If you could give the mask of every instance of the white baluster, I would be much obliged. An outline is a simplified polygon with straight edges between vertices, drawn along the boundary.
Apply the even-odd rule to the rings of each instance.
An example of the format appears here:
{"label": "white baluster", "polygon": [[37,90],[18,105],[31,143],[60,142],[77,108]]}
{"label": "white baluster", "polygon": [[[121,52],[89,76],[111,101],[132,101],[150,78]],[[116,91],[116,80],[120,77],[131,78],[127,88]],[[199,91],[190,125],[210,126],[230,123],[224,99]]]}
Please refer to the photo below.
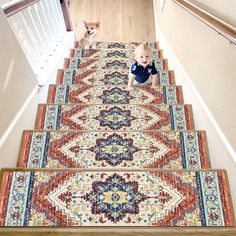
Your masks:
{"label": "white baluster", "polygon": [[55,8],[57,12],[59,18],[60,26],[61,27],[63,32],[65,33],[66,32],[66,28],[64,18],[61,7],[59,0],[51,0],[54,1]]}
{"label": "white baluster", "polygon": [[53,16],[53,20],[55,23],[57,31],[58,40],[61,40],[59,39],[63,36],[64,32],[63,26],[61,25],[59,15],[57,14],[57,10],[56,10],[57,8],[54,0],[50,0],[52,1],[48,1],[48,4]]}
{"label": "white baluster", "polygon": [[34,5],[33,7],[28,7],[26,10],[29,16],[28,18],[27,25],[31,33],[32,36],[33,34],[35,38],[38,43],[37,45],[40,51],[41,61],[41,67],[45,63],[47,51],[46,40],[47,40],[44,34],[43,33],[43,28],[42,24],[40,24],[39,16],[36,14]]}
{"label": "white baluster", "polygon": [[[65,47],[65,40],[68,40],[68,34],[66,34],[66,29],[64,19],[59,1],[57,0],[42,0],[13,15],[8,18],[10,24],[29,62],[38,78],[39,83],[43,84],[48,75],[51,73],[50,70],[53,69],[60,59],[61,61],[60,55]],[[62,44],[64,46],[61,48]]]}
{"label": "white baluster", "polygon": [[40,11],[42,15],[42,19],[41,17],[44,27],[45,25],[45,30],[49,38],[50,46],[52,49],[53,47],[54,46],[56,42],[56,38],[51,27],[50,22],[49,16],[47,14],[47,10],[43,3],[43,1],[40,1],[38,7],[39,7],[39,11]]}
{"label": "white baluster", "polygon": [[55,40],[56,42],[57,40],[57,32],[55,22],[53,19],[53,17],[52,12],[51,12],[49,7],[48,2],[47,0],[41,0],[41,2],[45,10],[45,12],[47,16],[48,22],[49,20],[50,27],[53,33]]}
{"label": "white baluster", "polygon": [[18,13],[8,18],[10,24],[25,54],[34,71],[38,71],[40,66],[40,56],[41,58],[39,47],[38,49],[36,38],[35,40],[34,34],[31,33],[27,26],[25,17],[22,13]]}

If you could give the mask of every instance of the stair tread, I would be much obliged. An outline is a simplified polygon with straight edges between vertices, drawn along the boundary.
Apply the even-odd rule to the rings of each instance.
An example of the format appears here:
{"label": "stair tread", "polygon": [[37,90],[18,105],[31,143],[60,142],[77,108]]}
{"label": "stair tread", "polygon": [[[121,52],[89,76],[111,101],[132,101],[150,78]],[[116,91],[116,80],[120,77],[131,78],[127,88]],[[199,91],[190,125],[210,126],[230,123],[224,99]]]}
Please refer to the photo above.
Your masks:
{"label": "stair tread", "polygon": [[[131,49],[135,49],[140,43],[144,43],[142,42],[97,42],[97,49],[111,49],[116,48]],[[158,49],[159,47],[159,43],[157,42],[151,42],[147,44],[150,48],[154,48]],[[80,47],[79,43],[80,42],[76,41],[74,43],[74,48],[76,48]]]}
{"label": "stair tread", "polygon": [[[86,58],[126,58],[133,59],[134,57],[134,50],[132,49],[105,49],[107,50],[99,49],[92,49],[87,50],[79,48],[71,48],[69,53],[70,57],[79,58],[83,57]],[[163,51],[161,50],[155,49],[151,49],[152,51],[152,57],[154,60],[163,57]]]}
{"label": "stair tread", "polygon": [[151,130],[194,130],[194,123],[191,105],[165,105],[140,105],[130,104],[122,105],[118,104],[107,105],[103,104],[99,105],[91,104],[93,105],[71,104],[40,104],[38,110],[37,119],[35,128],[41,130],[43,129],[48,130],[52,129],[69,130],[73,129],[77,130],[104,131],[114,130],[117,131],[128,131]]}
{"label": "stair tread", "polygon": [[[190,170],[172,171],[166,170],[158,171],[154,170],[150,171],[113,171],[56,170],[14,170],[7,169],[1,171],[2,179],[1,194],[0,196],[2,208],[1,215],[1,226],[81,226],[147,226],[151,227],[162,226],[233,226],[234,222],[232,207],[232,203],[229,192],[226,172],[223,170],[206,170],[194,171]],[[21,197],[21,205],[15,200],[17,196]]]}
{"label": "stair tread", "polygon": [[[89,69],[104,69],[123,70],[127,70],[127,74],[131,64],[134,60],[129,58],[85,58],[81,57],[83,58],[65,58],[64,63],[64,68],[71,69]],[[155,59],[154,61],[157,70],[160,71],[164,70],[168,70],[168,64],[167,59]]]}
{"label": "stair tread", "polygon": [[[127,70],[120,70],[118,71],[102,69],[98,70],[94,69],[93,70],[79,69],[59,69],[58,72],[57,79],[57,83],[60,84],[72,84],[93,85],[117,85],[128,84],[128,74]],[[175,85],[174,71],[158,71],[158,84],[161,85]]]}
{"label": "stair tread", "polygon": [[210,168],[210,164],[205,131],[160,131],[138,132],[93,132],[71,131],[53,131],[49,132],[43,131],[25,131],[22,138],[21,147],[18,164],[19,167],[40,168],[119,168],[152,168],[175,169],[193,169]]}
{"label": "stair tread", "polygon": [[134,90],[130,91],[127,91],[127,86],[104,86],[86,85],[82,86],[73,84],[75,85],[51,85],[49,86],[47,103],[75,103],[98,104],[183,104],[182,86],[158,86],[155,90],[150,87],[152,86],[136,86]]}

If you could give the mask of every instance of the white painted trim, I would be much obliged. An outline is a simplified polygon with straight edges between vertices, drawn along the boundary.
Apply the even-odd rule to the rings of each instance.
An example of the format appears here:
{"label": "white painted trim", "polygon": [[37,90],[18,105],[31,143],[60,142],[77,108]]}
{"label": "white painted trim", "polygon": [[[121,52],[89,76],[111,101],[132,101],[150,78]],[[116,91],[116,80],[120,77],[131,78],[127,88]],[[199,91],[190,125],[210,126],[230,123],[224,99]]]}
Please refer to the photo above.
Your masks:
{"label": "white painted trim", "polygon": [[26,108],[29,104],[32,98],[33,98],[37,91],[39,87],[37,85],[32,91],[30,95],[28,97],[23,105],[20,109],[16,114],[16,115],[9,126],[6,130],[2,137],[1,136],[0,143],[0,149],[1,147],[6,140],[8,136],[11,132],[17,123],[24,112]]}
{"label": "white painted trim", "polygon": [[[185,84],[187,84],[188,88],[188,93],[193,95],[195,98],[195,100],[202,109],[207,120],[209,124],[214,130],[218,137],[233,160],[236,165],[236,153],[228,140],[225,136],[223,132],[213,116],[205,102],[201,96],[193,83],[182,65],[174,53],[172,49],[168,43],[165,37],[162,33],[157,27],[157,25],[155,25],[156,35],[156,41],[158,38],[158,40],[162,46],[165,50],[165,55],[167,55],[168,61],[172,63],[175,67],[177,67],[181,75],[181,81],[184,81]],[[179,77],[176,77],[176,82],[178,82]],[[181,82],[182,85],[184,83],[182,82]],[[190,88],[191,91],[189,91]]]}

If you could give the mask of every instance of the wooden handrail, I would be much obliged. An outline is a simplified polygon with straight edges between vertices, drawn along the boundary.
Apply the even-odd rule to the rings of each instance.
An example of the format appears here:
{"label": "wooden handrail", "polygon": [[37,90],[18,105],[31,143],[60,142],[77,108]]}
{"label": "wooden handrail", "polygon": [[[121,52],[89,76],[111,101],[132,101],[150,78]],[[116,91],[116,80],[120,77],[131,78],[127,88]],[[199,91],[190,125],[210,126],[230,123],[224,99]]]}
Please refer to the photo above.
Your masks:
{"label": "wooden handrail", "polygon": [[60,0],[62,11],[66,27],[67,31],[72,31],[72,24],[70,15],[68,7],[70,2],[69,0]]}
{"label": "wooden handrail", "polygon": [[236,44],[236,28],[220,19],[212,14],[190,2],[186,0],[171,0],[196,17],[203,22],[209,26],[214,30],[224,37],[228,39],[231,43]]}
{"label": "wooden handrail", "polygon": [[8,7],[4,8],[3,9],[4,12],[7,17],[9,17],[26,8],[40,1],[41,0],[22,0]]}

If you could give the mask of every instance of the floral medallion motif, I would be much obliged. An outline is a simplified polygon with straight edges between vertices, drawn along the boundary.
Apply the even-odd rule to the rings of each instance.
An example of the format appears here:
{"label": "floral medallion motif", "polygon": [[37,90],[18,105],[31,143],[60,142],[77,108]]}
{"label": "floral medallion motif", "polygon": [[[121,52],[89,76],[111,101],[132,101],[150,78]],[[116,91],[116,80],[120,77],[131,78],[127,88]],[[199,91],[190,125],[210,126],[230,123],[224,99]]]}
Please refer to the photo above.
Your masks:
{"label": "floral medallion motif", "polygon": [[120,60],[113,60],[115,61],[107,62],[105,68],[103,69],[122,69],[126,70],[124,69],[129,69],[129,67],[126,62],[118,61]]}
{"label": "floral medallion motif", "polygon": [[108,135],[107,139],[99,139],[96,141],[97,145],[89,149],[90,151],[95,153],[96,154],[95,158],[98,162],[104,160],[113,167],[118,165],[123,161],[132,161],[133,159],[133,153],[134,153],[140,150],[140,149],[134,146],[133,145],[133,140],[131,139],[123,139],[120,135],[116,134],[113,134],[109,136]]}
{"label": "floral medallion motif", "polygon": [[100,115],[94,118],[100,121],[100,126],[107,126],[113,130],[117,130],[125,126],[128,127],[132,126],[131,125],[131,121],[135,120],[135,117],[131,116],[131,111],[129,110],[123,110],[120,108],[116,106],[114,107],[112,107],[108,110],[102,110],[100,111]]}
{"label": "floral medallion motif", "polygon": [[125,46],[125,45],[121,43],[115,42],[116,43],[111,43],[107,45],[107,48],[110,48],[108,49],[113,48],[123,48],[124,50]]}
{"label": "floral medallion motif", "polygon": [[98,97],[103,101],[104,104],[129,104],[130,102],[134,97],[132,96],[130,96],[129,91],[123,90],[120,88],[116,87],[109,90],[104,90],[102,95]]}
{"label": "floral medallion motif", "polygon": [[127,84],[128,82],[128,78],[126,74],[123,74],[119,72],[112,72],[114,73],[105,74],[103,78],[101,78],[101,81],[106,85],[120,85]]}
{"label": "floral medallion motif", "polygon": [[114,51],[109,52],[108,50],[107,57],[121,57],[124,58],[128,56],[125,54],[129,54],[127,53],[124,51],[124,52],[116,50]]}
{"label": "floral medallion motif", "polygon": [[92,191],[84,196],[82,198],[88,201],[92,204],[91,209],[92,214],[100,214],[104,213],[107,218],[114,223],[118,222],[124,218],[126,214],[139,214],[139,203],[144,201],[149,198],[138,191],[138,182],[132,181],[126,182],[122,177],[115,173],[111,176],[107,178],[105,182],[97,181],[93,182]]}

